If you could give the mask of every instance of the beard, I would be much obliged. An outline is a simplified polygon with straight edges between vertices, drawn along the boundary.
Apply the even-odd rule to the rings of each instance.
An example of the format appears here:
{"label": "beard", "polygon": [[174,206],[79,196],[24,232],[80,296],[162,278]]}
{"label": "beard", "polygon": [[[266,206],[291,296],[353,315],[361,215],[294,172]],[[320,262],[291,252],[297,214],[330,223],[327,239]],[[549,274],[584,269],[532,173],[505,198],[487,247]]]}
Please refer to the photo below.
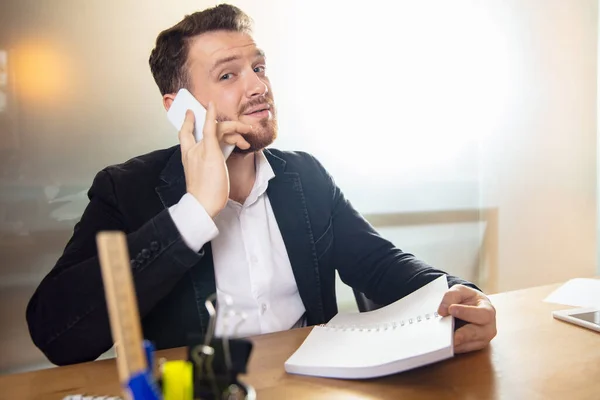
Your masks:
{"label": "beard", "polygon": [[[247,154],[259,151],[272,144],[277,137],[278,128],[275,105],[272,96],[270,93],[266,96],[262,96],[258,98],[250,100],[241,107],[238,116],[243,116],[246,110],[247,110],[251,107],[266,104],[270,105],[270,117],[263,118],[258,121],[258,123],[252,123],[253,129],[252,133],[244,134],[243,136],[250,146],[248,149],[241,149],[236,146],[233,151],[233,153],[240,154]],[[218,121],[227,121],[233,119],[220,115],[217,118]]]}
{"label": "beard", "polygon": [[[247,149],[241,149],[236,146],[233,151],[234,153],[243,154],[251,153],[262,150],[274,142],[277,136],[278,124],[274,115],[270,118],[264,118],[259,121],[258,127],[253,124],[253,132],[243,135],[244,139],[249,143],[250,147]],[[272,107],[271,112],[273,113],[274,109]]]}

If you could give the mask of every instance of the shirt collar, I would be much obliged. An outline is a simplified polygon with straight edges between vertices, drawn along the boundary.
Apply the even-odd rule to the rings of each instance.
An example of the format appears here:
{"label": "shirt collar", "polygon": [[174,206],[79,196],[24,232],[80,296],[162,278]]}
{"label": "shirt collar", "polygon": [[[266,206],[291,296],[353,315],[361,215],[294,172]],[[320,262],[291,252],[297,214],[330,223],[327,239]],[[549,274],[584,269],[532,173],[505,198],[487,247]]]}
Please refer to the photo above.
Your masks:
{"label": "shirt collar", "polygon": [[256,175],[253,187],[245,203],[248,206],[252,204],[267,191],[269,181],[275,177],[275,173],[262,150],[255,153],[255,161]]}

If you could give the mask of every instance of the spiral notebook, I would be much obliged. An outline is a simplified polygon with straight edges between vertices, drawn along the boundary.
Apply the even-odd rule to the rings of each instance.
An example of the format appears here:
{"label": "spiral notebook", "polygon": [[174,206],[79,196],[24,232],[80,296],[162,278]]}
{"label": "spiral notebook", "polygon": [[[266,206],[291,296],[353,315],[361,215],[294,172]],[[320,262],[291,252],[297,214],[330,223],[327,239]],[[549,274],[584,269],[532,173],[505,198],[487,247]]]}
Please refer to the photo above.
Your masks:
{"label": "spiral notebook", "polygon": [[452,316],[442,317],[436,313],[448,286],[446,276],[441,276],[428,284],[390,305],[370,312],[337,314],[330,322],[324,325],[315,326],[302,344],[283,365],[288,373],[322,377],[354,379],[372,378],[401,372],[437,362],[453,357],[453,341],[454,321]]}

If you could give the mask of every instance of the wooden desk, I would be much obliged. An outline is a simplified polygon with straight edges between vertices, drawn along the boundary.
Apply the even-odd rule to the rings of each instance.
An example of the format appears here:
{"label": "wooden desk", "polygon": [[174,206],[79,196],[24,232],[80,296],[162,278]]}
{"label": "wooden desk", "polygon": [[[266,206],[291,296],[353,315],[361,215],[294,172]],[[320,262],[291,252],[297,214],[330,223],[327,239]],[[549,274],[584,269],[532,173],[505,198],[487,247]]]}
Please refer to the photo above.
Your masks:
{"label": "wooden desk", "polygon": [[[553,319],[549,311],[565,307],[541,302],[543,298],[558,286],[553,285],[499,294],[491,296],[497,309],[498,335],[487,349],[479,352],[458,356],[443,362],[397,375],[368,381],[346,381],[287,375],[283,368],[283,363],[301,343],[311,328],[254,337],[255,348],[249,368],[249,374],[245,380],[256,388],[259,399],[430,399],[572,399],[600,399],[600,334]],[[119,394],[116,367],[113,360],[102,361],[0,377],[0,399],[12,400],[39,399],[62,399],[63,395],[80,393],[103,394]],[[171,359],[184,357],[183,349],[164,350],[160,355]]]}

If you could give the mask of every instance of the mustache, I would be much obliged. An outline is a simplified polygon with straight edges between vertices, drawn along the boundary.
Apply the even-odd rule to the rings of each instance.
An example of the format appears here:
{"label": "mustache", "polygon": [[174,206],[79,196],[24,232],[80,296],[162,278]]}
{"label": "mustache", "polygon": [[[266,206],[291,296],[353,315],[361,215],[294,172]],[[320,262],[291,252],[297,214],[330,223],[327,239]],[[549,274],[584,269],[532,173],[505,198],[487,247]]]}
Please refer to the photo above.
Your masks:
{"label": "mustache", "polygon": [[253,107],[261,105],[269,105],[272,111],[274,108],[274,102],[272,98],[267,95],[268,96],[261,96],[250,100],[242,106],[240,108],[238,115],[242,115],[246,113],[246,111]]}

